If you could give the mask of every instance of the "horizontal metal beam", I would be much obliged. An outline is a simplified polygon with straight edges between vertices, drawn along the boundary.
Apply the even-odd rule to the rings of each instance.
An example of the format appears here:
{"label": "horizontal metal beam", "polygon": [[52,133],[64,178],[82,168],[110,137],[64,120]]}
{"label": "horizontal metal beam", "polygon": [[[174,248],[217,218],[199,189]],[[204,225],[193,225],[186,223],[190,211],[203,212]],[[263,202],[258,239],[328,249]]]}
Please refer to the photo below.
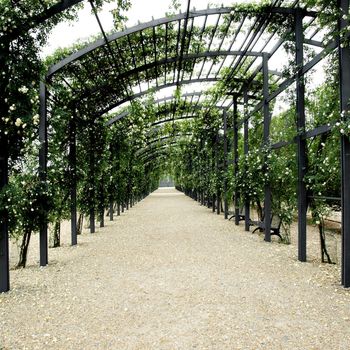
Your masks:
{"label": "horizontal metal beam", "polygon": [[314,40],[308,39],[304,39],[304,43],[308,45],[324,48],[324,44],[322,42]]}
{"label": "horizontal metal beam", "polygon": [[[301,138],[304,140],[311,138],[330,132],[332,129],[332,125],[323,125],[310,130],[305,132],[301,134]],[[271,145],[272,150],[273,149],[278,149],[292,144],[297,142],[297,137],[294,137],[293,140],[289,141],[281,141],[277,143]]]}

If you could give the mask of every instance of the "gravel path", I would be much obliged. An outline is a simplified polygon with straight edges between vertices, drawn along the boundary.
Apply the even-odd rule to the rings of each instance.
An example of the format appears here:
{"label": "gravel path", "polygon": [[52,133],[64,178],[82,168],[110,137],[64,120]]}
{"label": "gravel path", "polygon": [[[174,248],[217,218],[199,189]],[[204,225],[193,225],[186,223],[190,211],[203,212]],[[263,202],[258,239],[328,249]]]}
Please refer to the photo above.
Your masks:
{"label": "gravel path", "polygon": [[79,245],[73,248],[66,245],[57,249],[50,249],[50,266],[40,269],[33,264],[24,270],[11,271],[12,291],[0,296],[0,349],[224,349],[350,349],[350,293],[339,286],[337,267],[312,263],[298,263],[295,258],[295,246],[263,242],[261,237],[244,232],[242,225],[238,227],[174,190],[163,189],[157,191],[113,222],[106,222],[107,226],[91,236],[86,231],[79,239]]}

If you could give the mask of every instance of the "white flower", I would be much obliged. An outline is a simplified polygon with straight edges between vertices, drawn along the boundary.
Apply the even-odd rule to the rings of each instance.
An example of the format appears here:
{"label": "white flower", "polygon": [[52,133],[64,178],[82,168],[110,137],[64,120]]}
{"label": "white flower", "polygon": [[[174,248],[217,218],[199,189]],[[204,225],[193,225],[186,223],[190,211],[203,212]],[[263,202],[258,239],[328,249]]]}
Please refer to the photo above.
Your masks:
{"label": "white flower", "polygon": [[19,88],[18,91],[24,94],[25,94],[30,90],[25,86],[23,86]]}
{"label": "white flower", "polygon": [[38,114],[37,114],[33,116],[33,121],[34,125],[38,125],[40,120],[40,118]]}
{"label": "white flower", "polygon": [[9,111],[13,111],[16,110],[16,107],[14,103],[13,105],[11,105],[9,109],[11,110]]}
{"label": "white flower", "polygon": [[19,127],[22,125],[22,120],[19,118],[17,118],[15,122],[15,124],[18,128]]}
{"label": "white flower", "polygon": [[341,129],[340,132],[342,134],[346,133],[345,132],[344,129]]}

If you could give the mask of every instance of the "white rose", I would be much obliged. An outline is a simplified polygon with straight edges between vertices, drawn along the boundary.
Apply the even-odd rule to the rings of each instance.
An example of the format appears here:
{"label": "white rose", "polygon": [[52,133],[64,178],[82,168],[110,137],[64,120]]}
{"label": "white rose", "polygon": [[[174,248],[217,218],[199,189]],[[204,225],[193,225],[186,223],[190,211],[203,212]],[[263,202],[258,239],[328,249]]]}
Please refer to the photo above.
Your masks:
{"label": "white rose", "polygon": [[15,124],[18,128],[19,127],[22,125],[22,120],[19,118],[17,118],[15,122]]}

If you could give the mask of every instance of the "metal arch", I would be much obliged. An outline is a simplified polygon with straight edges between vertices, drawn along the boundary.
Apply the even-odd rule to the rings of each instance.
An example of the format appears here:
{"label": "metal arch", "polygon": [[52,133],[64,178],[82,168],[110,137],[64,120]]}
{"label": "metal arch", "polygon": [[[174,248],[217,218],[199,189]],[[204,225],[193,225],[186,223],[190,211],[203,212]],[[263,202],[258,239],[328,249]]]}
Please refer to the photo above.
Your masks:
{"label": "metal arch", "polygon": [[[112,118],[108,121],[107,121],[105,125],[108,126],[112,125],[121,119],[128,116],[131,113],[128,111],[123,111],[123,112]],[[172,95],[165,97],[161,98],[154,101],[155,104],[168,101],[175,100],[175,97]],[[200,96],[198,97],[204,96],[202,92],[190,92],[182,95],[181,98],[184,98],[194,96]],[[231,104],[227,106],[213,106],[213,108],[217,108],[221,110],[227,109],[228,111],[232,106],[232,104]],[[157,125],[162,123],[166,121],[171,121],[175,119],[171,118],[166,120],[162,120],[152,123],[152,125]],[[195,118],[196,117],[194,114],[193,116],[189,116],[185,117],[177,118],[175,120],[191,118]],[[251,99],[255,98],[255,96],[251,96],[249,95],[247,96]],[[197,104],[194,106],[203,107],[203,105],[202,105]],[[244,104],[242,103],[236,102],[239,104]],[[255,105],[251,105],[254,106],[255,108]],[[191,110],[191,108],[188,109]]]}
{"label": "metal arch", "polygon": [[[119,106],[124,103],[141,97],[146,95],[152,91],[158,91],[169,87],[176,86],[176,82],[177,81],[173,82],[157,86],[158,87],[153,87],[142,92],[133,95],[129,98],[126,98],[111,105],[103,109],[97,113],[96,112],[96,117],[100,116]],[[182,80],[180,84],[180,85],[184,85],[188,84],[206,82],[216,82],[220,80],[220,78],[198,78],[200,79]],[[113,123],[118,120],[111,119],[111,120],[107,122],[107,126]]]}
{"label": "metal arch", "polygon": [[177,144],[177,142],[176,141],[172,141],[174,142],[164,144],[159,147],[155,148],[151,148],[140,154],[140,157],[136,159],[141,162],[143,161],[149,157],[160,152],[163,152],[163,154],[167,153],[171,146],[173,146]]}
{"label": "metal arch", "polygon": [[145,147],[141,148],[135,152],[136,157],[137,156],[144,153],[145,150],[148,150],[153,148],[157,148],[158,147],[153,147],[151,146],[159,142],[161,144],[165,144],[167,140],[175,138],[178,138],[187,136],[191,136],[194,134],[190,133],[182,133],[180,134],[170,135],[164,136],[160,138],[156,139],[154,139],[148,142]]}
{"label": "metal arch", "polygon": [[151,155],[156,153],[157,152],[163,151],[164,153],[167,152],[170,147],[176,145],[177,143],[177,141],[171,141],[173,142],[165,143],[164,143],[158,147],[154,147],[146,149],[144,149],[139,153],[140,157],[138,159],[141,161],[145,158],[150,156]]}
{"label": "metal arch", "polygon": [[187,116],[182,116],[174,119],[174,118],[165,119],[152,123],[151,126],[156,126],[164,123],[176,121],[182,120],[193,119],[197,117],[197,115],[191,115]]}
{"label": "metal arch", "polygon": [[[179,56],[168,58],[163,59],[151,62],[124,72],[115,77],[121,79],[126,78],[130,76],[147,70],[162,65],[166,65],[170,63],[178,62],[182,59],[183,61],[187,61],[194,60],[201,58],[215,57],[226,56],[240,56],[244,54],[245,56],[258,57],[262,57],[264,52],[246,51],[207,51],[203,52],[196,53],[184,55],[181,59]],[[107,88],[110,84],[106,84],[97,87],[88,91],[83,92],[78,98],[86,98],[102,89]],[[181,80],[178,82],[176,79],[177,85],[181,82]]]}
{"label": "metal arch", "polygon": [[[109,126],[126,117],[130,114],[129,111],[125,111],[120,114],[114,117],[105,123],[105,126]],[[199,104],[195,105],[188,109],[190,110],[194,109],[192,110],[204,108],[202,104],[198,105]],[[216,108],[222,110],[226,109],[229,107],[219,106],[212,106],[212,108]]]}
{"label": "metal arch", "polygon": [[166,156],[166,152],[164,151],[162,152],[158,152],[143,159],[142,160],[142,164],[145,166],[149,165],[151,163],[156,160],[163,160]]}
{"label": "metal arch", "polygon": [[[108,42],[101,38],[74,53],[63,59],[59,62],[55,64],[50,67],[47,73],[47,77],[49,78],[67,65],[79,59],[89,53],[103,46],[107,43],[109,43],[126,36],[135,33],[142,31],[146,29],[166,24],[177,21],[184,20],[186,17],[186,13],[182,13],[169,17],[165,17],[140,24],[127,29],[123,31],[114,33],[108,36],[107,37]],[[226,14],[231,12],[231,8],[217,8],[194,11],[189,11],[189,18],[193,18],[202,16],[206,16],[220,14]]]}
{"label": "metal arch", "polygon": [[[79,59],[85,55],[101,47],[106,44],[128,35],[161,25],[185,19],[188,13],[181,13],[170,17],[165,17],[140,24],[120,32],[114,33],[108,36],[107,37],[107,43],[105,39],[99,39],[76,52],[65,58],[49,68],[47,75],[48,78],[70,63]],[[219,8],[215,8],[202,10],[189,11],[188,18],[194,18],[196,17],[230,13],[232,9],[228,7],[223,7]],[[295,9],[284,7],[273,7],[268,9],[268,13],[295,14]],[[317,12],[303,10],[306,16],[317,17]],[[77,2],[83,0],[62,0],[65,2]]]}

